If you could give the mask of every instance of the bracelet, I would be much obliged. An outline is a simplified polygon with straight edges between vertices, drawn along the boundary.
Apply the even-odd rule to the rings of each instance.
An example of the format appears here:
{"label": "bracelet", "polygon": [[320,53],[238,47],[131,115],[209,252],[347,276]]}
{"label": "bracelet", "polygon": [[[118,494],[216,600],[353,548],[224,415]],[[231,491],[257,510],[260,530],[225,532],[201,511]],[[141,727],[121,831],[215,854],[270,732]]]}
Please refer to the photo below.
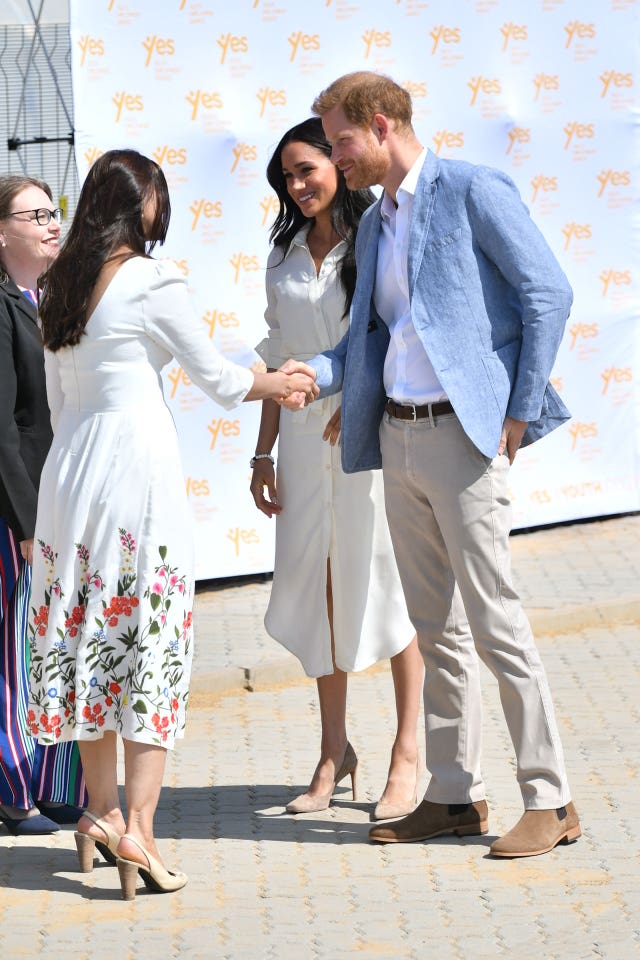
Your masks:
{"label": "bracelet", "polygon": [[251,458],[249,462],[249,466],[253,469],[255,466],[257,461],[263,459],[268,459],[272,465],[275,464],[274,457],[269,453],[259,453],[261,454],[256,454]]}

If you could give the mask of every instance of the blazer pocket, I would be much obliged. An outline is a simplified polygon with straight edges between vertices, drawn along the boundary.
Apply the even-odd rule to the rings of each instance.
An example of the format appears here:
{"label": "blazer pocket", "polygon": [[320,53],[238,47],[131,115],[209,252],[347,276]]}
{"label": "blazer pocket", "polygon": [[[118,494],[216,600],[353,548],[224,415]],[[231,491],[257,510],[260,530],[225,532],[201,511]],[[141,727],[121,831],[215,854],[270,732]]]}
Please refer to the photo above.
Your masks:
{"label": "blazer pocket", "polygon": [[454,231],[434,238],[428,241],[426,245],[426,249],[433,251],[437,250],[458,242],[462,235],[462,228],[458,227]]}

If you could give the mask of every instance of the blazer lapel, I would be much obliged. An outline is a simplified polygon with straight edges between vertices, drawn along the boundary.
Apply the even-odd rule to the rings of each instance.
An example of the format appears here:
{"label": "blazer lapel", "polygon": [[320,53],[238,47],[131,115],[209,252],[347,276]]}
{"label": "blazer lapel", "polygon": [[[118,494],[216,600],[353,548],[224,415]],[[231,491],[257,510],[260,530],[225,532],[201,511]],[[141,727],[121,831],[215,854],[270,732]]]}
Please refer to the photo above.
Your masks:
{"label": "blazer lapel", "polygon": [[362,240],[362,252],[358,259],[357,267],[358,271],[358,279],[356,291],[359,307],[354,313],[363,313],[368,323],[370,308],[372,301],[376,276],[378,245],[381,217],[380,212],[381,198],[374,206],[370,214],[361,226],[366,231]]}
{"label": "blazer lapel", "polygon": [[408,254],[408,276],[410,297],[412,297],[416,280],[426,244],[431,217],[435,201],[440,164],[436,155],[428,150],[423,167],[418,180],[412,213],[410,228],[410,238]]}
{"label": "blazer lapel", "polygon": [[9,280],[5,286],[6,293],[12,298],[18,310],[26,317],[37,326],[37,311],[34,305],[24,295],[13,281]]}

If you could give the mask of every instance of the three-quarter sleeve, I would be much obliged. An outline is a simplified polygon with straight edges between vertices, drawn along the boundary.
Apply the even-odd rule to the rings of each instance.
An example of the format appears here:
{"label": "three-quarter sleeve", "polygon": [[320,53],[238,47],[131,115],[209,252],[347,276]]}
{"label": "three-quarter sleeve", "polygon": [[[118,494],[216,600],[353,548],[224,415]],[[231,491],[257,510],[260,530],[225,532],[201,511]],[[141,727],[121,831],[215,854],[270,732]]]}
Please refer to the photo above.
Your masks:
{"label": "three-quarter sleeve", "polygon": [[142,302],[145,333],[170,353],[178,362],[193,382],[225,409],[231,409],[240,403],[252,387],[254,380],[252,371],[229,360],[220,353],[209,338],[203,325],[199,323],[184,279],[173,264],[163,261],[153,263],[151,281]]}

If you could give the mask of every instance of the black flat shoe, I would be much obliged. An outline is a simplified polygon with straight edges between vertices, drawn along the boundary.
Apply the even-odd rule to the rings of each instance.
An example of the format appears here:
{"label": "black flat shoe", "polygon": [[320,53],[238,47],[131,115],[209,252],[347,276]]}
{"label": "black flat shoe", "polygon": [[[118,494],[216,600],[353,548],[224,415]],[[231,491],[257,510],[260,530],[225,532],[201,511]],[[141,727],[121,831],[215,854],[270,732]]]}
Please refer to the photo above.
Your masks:
{"label": "black flat shoe", "polygon": [[43,815],[58,824],[76,824],[85,811],[81,808],[67,804],[58,805],[43,801],[38,801],[37,805],[40,811]]}

